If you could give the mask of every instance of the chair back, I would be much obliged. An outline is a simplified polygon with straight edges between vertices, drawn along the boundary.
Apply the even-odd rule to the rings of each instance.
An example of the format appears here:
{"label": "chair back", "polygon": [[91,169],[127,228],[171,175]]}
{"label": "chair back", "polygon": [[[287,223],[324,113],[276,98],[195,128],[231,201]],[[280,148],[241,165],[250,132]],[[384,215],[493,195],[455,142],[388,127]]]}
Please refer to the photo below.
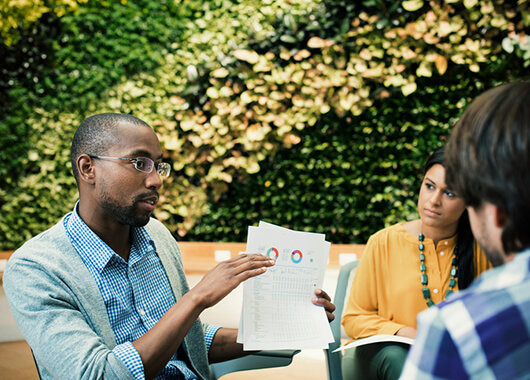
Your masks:
{"label": "chair back", "polygon": [[351,283],[350,279],[352,274],[359,264],[359,260],[354,260],[341,267],[338,278],[333,302],[336,308],[335,313],[334,311],[335,318],[330,325],[334,338],[334,342],[330,344],[328,349],[325,350],[326,364],[328,376],[328,380],[342,380],[342,352],[332,352],[341,346],[341,338],[342,334],[341,327],[341,318],[343,313],[346,296],[349,292],[349,288]]}
{"label": "chair back", "polygon": [[288,366],[293,360],[294,356],[300,352],[300,350],[263,350],[247,356],[210,365],[211,371],[211,380],[216,380],[228,373],[251,370]]}

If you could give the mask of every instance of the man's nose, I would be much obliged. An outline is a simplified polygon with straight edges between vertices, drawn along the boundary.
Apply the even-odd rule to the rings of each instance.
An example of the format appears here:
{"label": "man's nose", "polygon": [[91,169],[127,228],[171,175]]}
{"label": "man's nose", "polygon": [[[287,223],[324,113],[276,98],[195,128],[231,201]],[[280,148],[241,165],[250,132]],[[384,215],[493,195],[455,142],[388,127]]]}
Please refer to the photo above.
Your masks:
{"label": "man's nose", "polygon": [[153,168],[153,170],[149,173],[148,174],[146,178],[146,187],[149,188],[153,188],[157,190],[162,187],[163,182],[161,178],[156,169],[157,168]]}

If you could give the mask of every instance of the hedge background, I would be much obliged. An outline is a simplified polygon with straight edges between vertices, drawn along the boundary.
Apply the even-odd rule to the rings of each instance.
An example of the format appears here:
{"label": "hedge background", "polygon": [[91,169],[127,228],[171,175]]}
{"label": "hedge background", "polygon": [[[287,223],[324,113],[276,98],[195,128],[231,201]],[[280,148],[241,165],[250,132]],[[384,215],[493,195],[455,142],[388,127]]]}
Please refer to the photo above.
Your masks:
{"label": "hedge background", "polygon": [[321,232],[333,243],[364,243],[370,234],[387,225],[416,217],[416,197],[423,163],[429,152],[445,142],[451,127],[468,103],[482,91],[503,82],[527,78],[530,64],[529,0],[363,1],[254,0],[171,1],[123,0],[119,2],[89,0],[21,1],[1,2],[0,17],[0,149],[0,250],[14,249],[30,237],[49,227],[74,206],[77,194],[68,157],[72,135],[83,118],[98,112],[129,112],[152,124],[162,141],[164,153],[175,171],[161,189],[161,200],[155,215],[171,229],[179,240],[245,241],[247,227],[263,220],[302,230]]}

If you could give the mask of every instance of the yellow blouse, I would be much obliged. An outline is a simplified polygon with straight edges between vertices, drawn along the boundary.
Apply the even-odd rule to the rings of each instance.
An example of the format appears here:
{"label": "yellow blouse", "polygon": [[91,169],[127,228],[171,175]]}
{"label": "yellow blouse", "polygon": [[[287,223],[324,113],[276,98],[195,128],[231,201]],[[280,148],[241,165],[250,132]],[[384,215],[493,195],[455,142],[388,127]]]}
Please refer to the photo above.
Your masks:
{"label": "yellow blouse", "polygon": [[[355,274],[342,322],[348,336],[355,339],[381,334],[393,335],[404,326],[416,327],[416,315],[427,307],[422,291],[418,238],[408,233],[400,223],[379,231],[370,237]],[[453,255],[456,242],[456,236],[440,241],[436,249],[433,240],[425,238],[424,249],[426,270],[431,297],[436,304],[442,301],[449,286]],[[479,245],[475,242],[474,247],[474,259],[475,277],[492,267]],[[457,290],[458,284],[453,290]]]}

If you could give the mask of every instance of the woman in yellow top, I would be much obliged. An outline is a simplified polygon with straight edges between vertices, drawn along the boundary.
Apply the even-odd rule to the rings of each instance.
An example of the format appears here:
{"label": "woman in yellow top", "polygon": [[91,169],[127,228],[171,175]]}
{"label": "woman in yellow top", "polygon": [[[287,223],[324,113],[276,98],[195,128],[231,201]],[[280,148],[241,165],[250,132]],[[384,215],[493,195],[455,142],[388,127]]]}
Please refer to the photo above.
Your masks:
{"label": "woman in yellow top", "polygon": [[[475,277],[491,267],[482,250],[475,241],[471,231],[465,205],[462,199],[448,189],[445,183],[445,170],[443,166],[445,148],[440,148],[431,155],[427,161],[418,201],[419,219],[394,225],[378,232],[370,237],[354,277],[350,294],[342,320],[346,333],[353,339],[363,338],[381,334],[395,335],[414,338],[416,333],[416,317],[419,312],[444,300],[451,292],[468,287]],[[397,379],[401,372],[408,350],[409,345],[398,343],[374,343],[346,350],[342,362],[344,379]]]}

